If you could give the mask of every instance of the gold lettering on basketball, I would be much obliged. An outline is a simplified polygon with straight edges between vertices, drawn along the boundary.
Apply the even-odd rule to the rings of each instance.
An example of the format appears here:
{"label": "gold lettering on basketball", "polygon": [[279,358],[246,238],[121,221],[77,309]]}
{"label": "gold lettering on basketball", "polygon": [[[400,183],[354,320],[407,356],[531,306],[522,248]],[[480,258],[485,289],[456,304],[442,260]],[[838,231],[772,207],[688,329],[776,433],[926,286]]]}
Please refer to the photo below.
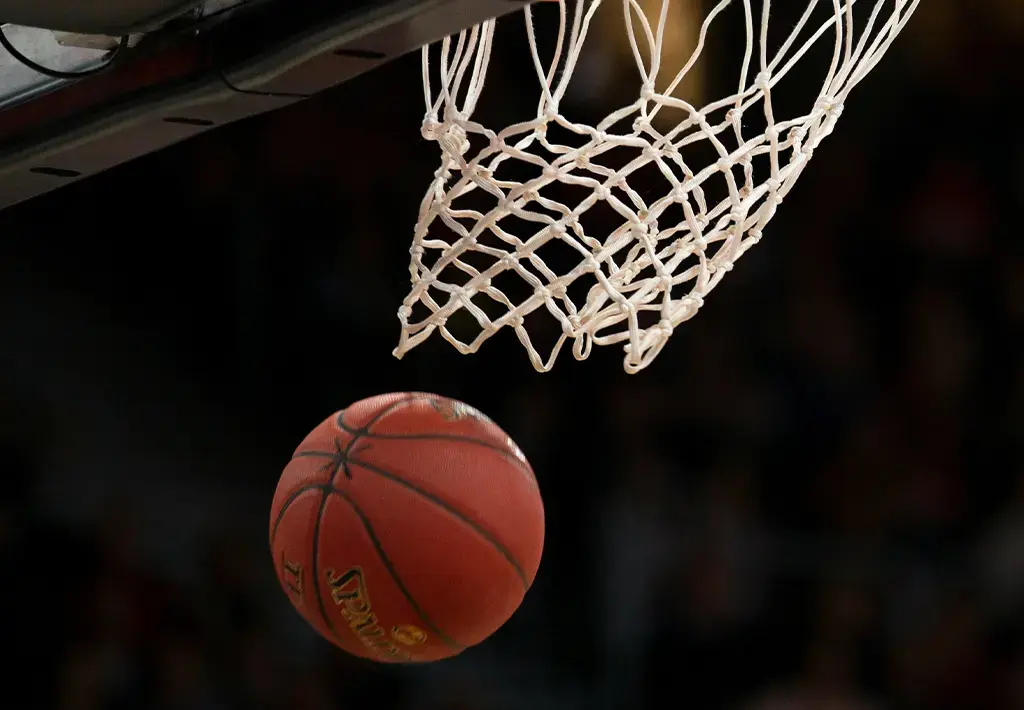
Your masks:
{"label": "gold lettering on basketball", "polygon": [[424,644],[427,639],[426,633],[421,629],[413,625],[406,624],[406,625],[393,626],[391,634],[394,639],[399,642],[408,646],[412,646]]}
{"label": "gold lettering on basketball", "polygon": [[[342,617],[363,645],[376,652],[381,652],[393,657],[412,660],[408,653],[395,644],[379,623],[377,616],[373,609],[362,568],[356,566],[339,575],[332,569],[325,570],[327,581],[330,586],[332,600],[340,608]],[[393,628],[416,629],[422,636],[422,643],[426,642],[426,634],[412,625]],[[392,633],[396,640],[407,643],[398,636]]]}
{"label": "gold lettering on basketball", "polygon": [[301,565],[297,563],[287,561],[282,558],[282,582],[287,589],[296,597],[296,604],[301,605],[303,600],[303,570]]}
{"label": "gold lettering on basketball", "polygon": [[430,406],[442,416],[446,421],[456,421],[468,419],[473,419],[485,422],[490,422],[490,419],[473,407],[457,400],[445,399],[431,399],[429,402]]}

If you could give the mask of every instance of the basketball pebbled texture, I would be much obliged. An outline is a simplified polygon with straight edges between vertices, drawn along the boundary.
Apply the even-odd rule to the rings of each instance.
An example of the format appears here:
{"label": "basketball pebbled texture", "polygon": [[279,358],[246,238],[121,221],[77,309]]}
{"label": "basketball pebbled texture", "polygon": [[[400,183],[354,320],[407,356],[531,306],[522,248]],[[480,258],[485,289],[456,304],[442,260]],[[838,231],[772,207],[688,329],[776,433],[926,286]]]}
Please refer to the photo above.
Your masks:
{"label": "basketball pebbled texture", "polygon": [[352,654],[382,662],[424,662],[453,656],[491,636],[516,610],[537,574],[543,546],[544,512],[536,480],[524,455],[507,434],[477,410],[454,400],[426,393],[394,393],[362,400],[326,419],[304,439],[283,472],[273,499],[270,521],[270,546],[279,582],[297,610],[322,636]]}

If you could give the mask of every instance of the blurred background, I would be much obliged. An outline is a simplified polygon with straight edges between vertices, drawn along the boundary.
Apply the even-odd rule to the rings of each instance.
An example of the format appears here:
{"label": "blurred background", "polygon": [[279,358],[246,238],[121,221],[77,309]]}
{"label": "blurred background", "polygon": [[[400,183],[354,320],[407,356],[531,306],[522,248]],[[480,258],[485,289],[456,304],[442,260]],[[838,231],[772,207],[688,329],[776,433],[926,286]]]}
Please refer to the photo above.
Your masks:
{"label": "blurred background", "polygon": [[[33,693],[5,697],[4,709],[111,710],[441,710],[694,708],[700,710],[1024,710],[1024,336],[1024,254],[1015,207],[1024,201],[1024,140],[1009,126],[1024,41],[1024,6],[1014,0],[926,2],[886,60],[854,94],[843,119],[756,248],[647,371],[630,378],[613,347],[579,364],[566,355],[549,375],[535,374],[511,333],[497,337],[469,359],[438,339],[396,362],[397,307],[408,286],[407,249],[422,191],[436,166],[435,147],[420,139],[419,57],[411,56],[301,105],[205,136],[0,214],[0,467],[2,638],[16,640],[2,673]],[[266,547],[269,502],[280,471],[305,433],[333,411],[372,393],[406,389],[437,391],[479,405],[518,441],[536,469],[547,507],[548,535],[542,570],[520,613],[490,641],[451,662],[416,668],[385,668],[346,657],[308,630],[278,588]],[[497,50],[508,82],[492,101],[536,104],[518,19],[506,21]],[[572,100],[581,115],[603,115],[620,79],[596,65]]]}

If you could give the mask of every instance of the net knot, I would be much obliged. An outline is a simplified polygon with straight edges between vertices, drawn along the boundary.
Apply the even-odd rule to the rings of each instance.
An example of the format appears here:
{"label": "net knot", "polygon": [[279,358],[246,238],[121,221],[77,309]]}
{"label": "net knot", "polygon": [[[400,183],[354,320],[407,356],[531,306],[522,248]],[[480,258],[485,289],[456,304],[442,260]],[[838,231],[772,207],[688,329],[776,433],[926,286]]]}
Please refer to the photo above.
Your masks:
{"label": "net knot", "polygon": [[450,121],[440,122],[429,116],[424,122],[421,129],[421,133],[425,139],[437,142],[445,154],[456,156],[464,156],[471,147],[466,130],[457,123]]}
{"label": "net knot", "polygon": [[438,139],[439,143],[445,152],[451,155],[456,155],[463,156],[468,152],[471,146],[466,131],[460,126],[456,124],[450,124]]}
{"label": "net knot", "polygon": [[824,94],[818,98],[815,105],[815,109],[821,111],[830,116],[838,116],[842,111],[843,106],[842,102],[837,101],[835,97],[829,94]]}
{"label": "net knot", "polygon": [[645,116],[638,116],[633,120],[632,129],[635,132],[644,132],[649,130],[651,126],[650,120]]}
{"label": "net knot", "polygon": [[438,122],[436,114],[428,114],[424,119],[421,128],[421,134],[425,140],[436,141],[438,138],[443,125]]}

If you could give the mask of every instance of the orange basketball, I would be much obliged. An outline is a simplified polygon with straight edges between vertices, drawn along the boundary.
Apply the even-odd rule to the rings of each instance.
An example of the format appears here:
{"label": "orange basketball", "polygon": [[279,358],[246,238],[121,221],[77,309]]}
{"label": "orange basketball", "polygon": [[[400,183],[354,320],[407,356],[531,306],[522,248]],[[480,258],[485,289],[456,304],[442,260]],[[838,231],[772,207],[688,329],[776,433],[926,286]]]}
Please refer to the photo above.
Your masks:
{"label": "orange basketball", "polygon": [[381,662],[424,662],[453,656],[489,637],[512,616],[535,578],[543,547],[544,511],[536,480],[524,455],[510,437],[480,412],[463,403],[430,394],[396,392],[363,400],[325,420],[305,438],[284,470],[273,500],[270,522],[270,545],[278,578],[295,607],[322,636],[352,654]]}

